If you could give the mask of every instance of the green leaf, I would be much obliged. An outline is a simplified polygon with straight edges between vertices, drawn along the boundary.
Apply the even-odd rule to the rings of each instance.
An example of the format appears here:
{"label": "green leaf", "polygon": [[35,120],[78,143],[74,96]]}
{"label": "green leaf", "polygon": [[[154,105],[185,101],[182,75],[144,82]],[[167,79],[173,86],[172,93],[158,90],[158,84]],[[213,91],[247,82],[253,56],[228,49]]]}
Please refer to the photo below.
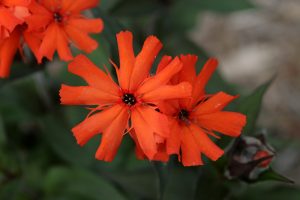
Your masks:
{"label": "green leaf", "polygon": [[144,199],[155,199],[157,198],[158,190],[158,178],[152,168],[148,168],[150,169],[143,169],[132,171],[116,171],[112,173],[108,173],[107,176],[117,184],[125,191],[130,194],[140,197]]}
{"label": "green leaf", "polygon": [[163,197],[165,189],[167,174],[167,169],[165,163],[163,163],[159,161],[152,161],[152,164],[156,172],[158,177],[159,177],[159,192],[158,199],[161,199]]}
{"label": "green leaf", "polygon": [[101,10],[108,11],[112,9],[116,6],[121,2],[123,1],[121,0],[102,0],[99,5],[99,8],[100,6]]}
{"label": "green leaf", "polygon": [[109,67],[110,65],[109,61],[110,57],[110,46],[108,42],[104,37],[102,34],[97,34],[99,35],[94,36],[94,38],[99,44],[98,48],[91,53],[87,54],[87,57],[94,63],[101,68],[104,69],[104,66]]}
{"label": "green leaf", "polygon": [[287,183],[293,183],[295,182],[290,179],[276,172],[271,168],[269,168],[269,169],[259,175],[259,178],[255,181],[270,181],[274,180],[272,181],[277,181]]}
{"label": "green leaf", "polygon": [[86,170],[73,168],[57,167],[53,167],[47,174],[44,180],[44,189],[48,198],[51,199],[50,197],[64,197],[67,199],[71,197],[76,197],[76,199],[101,200],[101,199],[110,200],[121,200],[125,199],[117,189],[111,184],[98,175],[93,173]]}
{"label": "green leaf", "polygon": [[249,134],[253,134],[253,132],[255,129],[255,125],[261,108],[263,97],[265,93],[272,82],[273,80],[272,78],[271,80],[257,88],[252,94],[246,97],[245,97],[239,101],[238,110],[240,112],[246,115],[247,117],[247,122],[246,126],[243,130],[243,133],[249,135]]}
{"label": "green leaf", "polygon": [[94,156],[91,152],[84,148],[81,148],[76,142],[74,138],[70,129],[68,129],[67,125],[63,123],[63,117],[56,115],[47,115],[47,116],[40,118],[39,121],[43,135],[43,136],[47,142],[52,148],[62,159],[75,165],[82,166],[86,167],[91,165],[94,160]]}
{"label": "green leaf", "polygon": [[0,101],[0,111],[2,115],[4,121],[16,124],[16,123],[20,123],[23,121],[30,121],[38,115],[42,114],[46,109],[46,103],[43,98],[38,87],[41,87],[37,80],[38,80],[39,72],[30,76],[13,81],[1,88],[0,93],[1,98]]}
{"label": "green leaf", "polygon": [[[269,199],[272,200],[282,200],[286,199],[291,200],[299,200],[300,194],[300,188],[298,187],[286,185],[278,184],[262,183],[258,183],[260,184],[254,184],[247,187],[245,191],[241,192],[243,193],[236,194],[236,198],[232,198],[234,199],[249,200],[254,200],[252,199],[259,200]],[[234,191],[238,190],[235,188],[233,188]]]}
{"label": "green leaf", "polygon": [[4,143],[5,145],[6,139],[6,135],[4,125],[1,114],[0,116],[0,148],[3,147]]}
{"label": "green leaf", "polygon": [[149,15],[154,14],[159,8],[160,10],[160,5],[158,1],[148,0],[144,1],[136,0],[127,0],[121,2],[111,10],[111,13],[115,16],[127,17],[138,18]]}
{"label": "green leaf", "polygon": [[196,193],[197,181],[199,176],[198,175],[198,169],[200,168],[194,167],[184,167],[179,165],[177,166],[173,166],[171,165],[168,171],[169,172],[165,189],[163,197],[163,200],[175,200],[190,199],[194,199]]}
{"label": "green leaf", "polygon": [[0,181],[0,199],[7,200],[15,199],[19,199],[19,194],[21,183],[22,182],[18,179],[9,182],[3,185],[2,186]]}

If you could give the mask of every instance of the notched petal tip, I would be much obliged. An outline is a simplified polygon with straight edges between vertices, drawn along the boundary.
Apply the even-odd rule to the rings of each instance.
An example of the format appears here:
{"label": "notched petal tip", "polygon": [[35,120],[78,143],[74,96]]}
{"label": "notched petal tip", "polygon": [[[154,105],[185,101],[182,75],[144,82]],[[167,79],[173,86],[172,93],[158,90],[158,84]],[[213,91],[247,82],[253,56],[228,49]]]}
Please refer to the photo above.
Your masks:
{"label": "notched petal tip", "polygon": [[79,63],[81,65],[92,62],[85,56],[86,55],[80,54],[76,56],[68,65],[68,71],[72,73],[73,73],[75,69],[79,67]]}
{"label": "notched petal tip", "polygon": [[131,32],[127,30],[124,30],[120,31],[120,32],[116,34],[117,39],[125,38],[129,38],[127,37],[132,38],[133,38],[133,36],[132,32]]}
{"label": "notched petal tip", "polygon": [[162,42],[155,36],[153,35],[151,35],[147,37],[144,43],[145,46],[145,44],[149,45],[153,44],[151,45],[156,45],[157,50],[158,49],[161,49],[163,46]]}
{"label": "notched petal tip", "polygon": [[180,57],[181,60],[184,61],[189,61],[193,63],[196,63],[198,60],[198,56],[193,54],[185,54],[187,55],[181,54]]}
{"label": "notched petal tip", "polygon": [[62,84],[60,90],[59,89],[60,104],[63,104],[61,105],[65,104],[66,100],[66,96],[68,96],[68,90],[69,86],[64,84]]}
{"label": "notched petal tip", "polygon": [[81,146],[81,147],[85,145],[88,141],[89,139],[88,137],[84,137],[82,133],[83,133],[83,131],[79,126],[75,126],[71,131],[72,131],[74,137],[75,137],[77,144]]}
{"label": "notched petal tip", "polygon": [[95,19],[97,23],[96,27],[99,29],[95,30],[95,33],[99,33],[103,31],[105,25],[104,24],[103,20],[99,18],[100,19]]}
{"label": "notched petal tip", "polygon": [[207,64],[209,64],[209,65],[217,67],[219,63],[218,59],[214,58],[209,58],[209,61],[208,59]]}

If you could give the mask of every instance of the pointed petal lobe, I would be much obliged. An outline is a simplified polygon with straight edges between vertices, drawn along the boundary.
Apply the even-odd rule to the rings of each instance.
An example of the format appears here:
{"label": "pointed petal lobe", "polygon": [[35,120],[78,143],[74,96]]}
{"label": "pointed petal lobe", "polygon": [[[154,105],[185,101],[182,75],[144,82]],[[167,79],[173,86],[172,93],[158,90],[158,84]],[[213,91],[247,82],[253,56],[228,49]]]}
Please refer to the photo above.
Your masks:
{"label": "pointed petal lobe", "polygon": [[239,96],[232,96],[223,92],[218,92],[218,93],[209,98],[208,100],[203,103],[201,103],[197,106],[196,107],[192,113],[192,116],[197,116],[214,112],[220,111],[232,101],[238,97]]}
{"label": "pointed petal lobe", "polygon": [[143,47],[141,51],[136,58],[134,67],[132,73],[130,83],[130,90],[135,90],[141,83],[144,79],[148,77],[150,69],[157,55],[162,47],[161,43],[157,38],[153,36],[149,36],[145,41]]}
{"label": "pointed petal lobe", "polygon": [[106,74],[101,70],[85,56],[83,55],[79,55],[69,64],[68,69],[70,72],[83,78],[89,85],[98,89],[114,95],[119,93],[119,89],[117,85],[109,78],[107,74]]}
{"label": "pointed petal lobe", "polygon": [[173,59],[167,66],[154,76],[145,81],[145,83],[140,87],[139,87],[137,92],[142,94],[153,90],[157,88],[162,85],[164,85],[169,82],[170,79],[177,73],[182,69],[182,64],[179,59],[177,57]]}
{"label": "pointed petal lobe", "polygon": [[162,100],[170,99],[183,98],[187,98],[191,96],[191,92],[192,88],[190,84],[186,82],[182,82],[182,83],[175,85],[166,85],[159,87],[156,89],[150,92],[146,93],[142,96],[143,101],[148,102],[154,102]]}
{"label": "pointed petal lobe", "polygon": [[145,154],[150,160],[154,158],[154,157],[157,152],[156,144],[153,130],[151,129],[151,125],[148,124],[144,116],[143,117],[142,110],[139,108],[137,108],[133,110],[131,116],[132,126],[134,129],[136,134],[137,140],[142,149]]}
{"label": "pointed petal lobe", "polygon": [[61,98],[61,102],[62,104],[73,105],[92,105],[111,104],[117,102],[120,98],[116,96],[103,92],[102,91],[89,86],[80,86],[74,87],[72,86],[62,85],[59,93]]}
{"label": "pointed petal lobe", "polygon": [[109,162],[113,160],[121,143],[124,133],[128,123],[129,113],[126,109],[123,109],[111,122],[110,124],[103,132],[101,140],[101,143],[97,151],[95,156],[98,160],[102,160],[107,161]]}
{"label": "pointed petal lobe", "polygon": [[191,104],[193,105],[196,104],[200,97],[203,96],[205,87],[209,79],[210,79],[218,64],[218,62],[216,59],[212,58],[206,62],[206,63],[199,74],[198,75],[195,81],[193,88],[192,100]]}
{"label": "pointed petal lobe", "polygon": [[208,136],[206,133],[205,133],[198,127],[194,124],[191,124],[189,128],[190,128],[191,133],[193,136],[199,147],[201,153],[202,153],[208,157],[212,160],[215,161],[221,157],[224,153],[225,152],[221,149],[214,143],[212,141]]}
{"label": "pointed petal lobe", "polygon": [[89,33],[84,32],[79,28],[73,26],[69,24],[65,26],[64,29],[68,36],[75,45],[80,49],[88,53],[90,53],[98,47],[98,43],[87,34]]}
{"label": "pointed petal lobe", "polygon": [[115,106],[106,109],[87,118],[72,129],[72,131],[79,145],[83,145],[94,136],[104,131],[119,114],[124,108],[123,107],[119,105],[115,105]]}
{"label": "pointed petal lobe", "polygon": [[133,68],[134,67],[135,57],[133,49],[133,36],[131,32],[127,31],[123,31],[117,34],[117,40],[119,53],[120,67],[119,71],[118,76],[119,83],[123,89],[125,89],[129,90],[130,79]]}
{"label": "pointed petal lobe", "polygon": [[10,72],[11,65],[13,61],[14,56],[18,49],[20,41],[21,33],[17,30],[15,30],[10,36],[10,37],[5,39],[0,45],[0,78],[4,78],[9,76]]}
{"label": "pointed petal lobe", "polygon": [[200,151],[198,147],[198,145],[187,127],[184,127],[182,130],[182,141],[181,145],[182,159],[182,163],[184,166],[188,166],[203,165],[203,160],[202,162]]}

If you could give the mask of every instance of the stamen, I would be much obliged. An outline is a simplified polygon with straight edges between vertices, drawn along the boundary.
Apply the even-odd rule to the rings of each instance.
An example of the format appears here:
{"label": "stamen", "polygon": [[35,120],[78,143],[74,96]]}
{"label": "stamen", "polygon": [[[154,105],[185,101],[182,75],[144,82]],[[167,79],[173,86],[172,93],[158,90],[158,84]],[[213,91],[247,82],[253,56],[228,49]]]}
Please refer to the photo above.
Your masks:
{"label": "stamen", "polygon": [[127,93],[123,95],[122,100],[123,102],[129,106],[132,106],[136,104],[136,99],[133,94]]}
{"label": "stamen", "polygon": [[63,21],[63,17],[59,12],[55,12],[53,15],[55,21],[59,23],[61,23]]}
{"label": "stamen", "polygon": [[188,122],[189,116],[189,112],[186,110],[182,109],[182,111],[181,109],[178,115],[178,118],[181,120],[186,122],[187,120]]}

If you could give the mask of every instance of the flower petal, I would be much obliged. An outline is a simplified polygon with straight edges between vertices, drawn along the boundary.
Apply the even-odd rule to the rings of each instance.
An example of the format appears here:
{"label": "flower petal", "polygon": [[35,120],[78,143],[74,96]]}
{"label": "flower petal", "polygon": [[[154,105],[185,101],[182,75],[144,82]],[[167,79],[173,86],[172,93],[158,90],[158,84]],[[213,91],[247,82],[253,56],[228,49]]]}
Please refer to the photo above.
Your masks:
{"label": "flower petal", "polygon": [[29,16],[25,18],[26,24],[27,22],[28,27],[27,31],[34,31],[47,27],[53,18],[53,17],[52,13],[43,6],[40,4],[34,1],[33,1],[28,8],[32,14],[32,15]]}
{"label": "flower petal", "polygon": [[18,49],[20,41],[21,33],[17,30],[15,30],[10,36],[3,41],[2,42],[0,46],[0,78],[4,78],[10,75],[10,68],[13,61],[14,56]]}
{"label": "flower petal", "polygon": [[23,23],[23,20],[17,18],[13,13],[13,12],[8,9],[4,8],[0,8],[0,25],[5,26],[3,27],[7,28],[11,33],[17,25]]}
{"label": "flower petal", "polygon": [[191,86],[188,82],[182,82],[182,83],[175,85],[166,85],[159,87],[156,89],[150,92],[146,93],[142,96],[143,101],[146,102],[154,102],[162,100],[171,99],[183,98],[187,98],[191,96],[192,87]]}
{"label": "flower petal", "polygon": [[182,159],[182,163],[184,166],[188,166],[203,165],[203,160],[202,162],[200,151],[198,145],[195,140],[190,131],[187,127],[183,127],[182,132],[182,140],[181,147]]}
{"label": "flower petal", "polygon": [[202,127],[206,129],[216,131],[232,137],[238,137],[241,133],[243,127],[245,126],[246,122],[246,116],[242,114],[234,112],[220,111],[221,112],[210,113],[212,114],[199,115],[197,118],[197,123]]}
{"label": "flower petal", "polygon": [[132,126],[134,129],[136,134],[137,140],[141,148],[145,154],[150,160],[154,158],[154,157],[157,152],[156,144],[153,130],[151,129],[152,125],[147,123],[147,121],[143,115],[142,110],[141,108],[137,107],[132,112],[131,116]]}
{"label": "flower petal", "polygon": [[41,63],[42,59],[42,57],[39,53],[39,49],[42,39],[42,37],[40,33],[34,32],[29,32],[25,31],[23,34],[24,39],[27,44],[31,50],[34,54],[38,62]]}
{"label": "flower petal", "polygon": [[157,74],[161,71],[167,66],[168,66],[171,61],[172,61],[172,57],[170,56],[166,56],[166,55],[162,57],[161,60],[158,65],[157,68],[156,72]]}
{"label": "flower petal", "polygon": [[98,47],[98,42],[93,39],[85,32],[84,32],[79,28],[76,27],[69,24],[67,24],[64,28],[64,29],[68,36],[77,47],[82,50],[88,53],[90,53]]}
{"label": "flower petal", "polygon": [[68,37],[67,36],[63,29],[61,29],[57,24],[56,27],[56,46],[58,54],[61,60],[65,61],[69,61],[73,59],[73,57],[69,47]]}
{"label": "flower petal", "polygon": [[179,105],[179,103],[177,99],[173,99],[175,100],[159,101],[157,104],[158,107],[161,112],[165,114],[170,116],[174,116],[174,114],[177,114],[181,108]]}
{"label": "flower petal", "polygon": [[124,133],[125,130],[127,126],[129,117],[129,113],[126,109],[122,109],[120,113],[112,120],[110,124],[103,132],[101,140],[101,143],[97,151],[95,156],[98,160],[102,160],[107,161],[109,162],[113,160],[121,143]]}
{"label": "flower petal", "polygon": [[142,86],[138,88],[137,93],[143,94],[151,91],[154,90],[160,86],[165,84],[168,83],[171,78],[182,69],[182,64],[179,59],[177,57],[173,59],[167,66],[154,76],[145,81]]}
{"label": "flower petal", "polygon": [[93,19],[83,18],[79,18],[75,17],[77,18],[71,18],[68,20],[68,24],[79,29],[84,32],[89,33],[98,33],[102,31],[104,26],[103,21],[100,19]]}
{"label": "flower petal", "polygon": [[135,144],[135,152],[137,159],[142,160],[146,159],[147,158],[142,149],[139,143],[134,129],[132,129],[129,133],[131,137],[134,140]]}
{"label": "flower petal", "polygon": [[[186,81],[193,85],[196,79],[196,63],[198,59],[198,57],[194,55],[182,55],[181,54],[180,59],[183,64],[182,70],[179,72],[177,81],[179,82]],[[191,98],[187,99],[180,99],[179,102],[182,108],[189,109],[189,105],[191,101]]]}
{"label": "flower petal", "polygon": [[71,0],[62,0],[61,3],[61,8],[63,12],[67,12],[70,11],[74,13],[78,13],[84,10],[92,8],[97,6],[99,2],[99,0],[75,0],[77,1]]}
{"label": "flower petal", "polygon": [[149,36],[145,41],[143,47],[141,51],[136,58],[134,67],[131,75],[130,86],[130,90],[136,90],[136,89],[141,83],[144,79],[148,77],[150,69],[157,55],[162,47],[161,43],[157,38],[153,36]]}
{"label": "flower petal", "polygon": [[183,64],[183,67],[179,74],[180,80],[181,81],[187,81],[193,84],[196,79],[196,70],[195,70],[197,59],[198,61],[198,56],[192,55],[182,55],[181,54],[180,59]]}
{"label": "flower petal", "polygon": [[224,153],[224,151],[220,148],[209,138],[207,134],[202,131],[197,125],[193,124],[192,123],[189,127],[192,134],[199,147],[201,153],[205,154],[208,157],[212,160],[215,161],[221,157]]}
{"label": "flower petal", "polygon": [[119,70],[118,77],[119,83],[122,88],[125,89],[129,90],[130,78],[133,68],[135,60],[135,57],[133,49],[133,36],[131,32],[127,31],[123,31],[117,34],[118,49],[119,51],[120,68]]}
{"label": "flower petal", "polygon": [[30,4],[31,0],[1,0],[1,3],[7,6],[28,6]]}
{"label": "flower petal", "polygon": [[77,55],[74,60],[69,64],[68,69],[70,72],[83,78],[89,85],[98,89],[114,95],[119,93],[119,89],[117,85],[109,78],[107,74],[106,74],[101,70],[85,56],[83,55]]}
{"label": "flower petal", "polygon": [[198,103],[196,102],[200,100],[198,99],[203,96],[205,87],[209,79],[210,79],[218,64],[218,62],[216,59],[212,58],[205,63],[205,64],[201,71],[198,75],[196,79],[193,87],[192,102],[191,101],[192,106]]}
{"label": "flower petal", "polygon": [[203,103],[201,103],[195,107],[194,111],[191,114],[192,117],[195,117],[204,114],[206,114],[223,110],[224,107],[226,106],[232,101],[238,97],[239,96],[232,96],[223,92],[218,92],[218,93],[209,98],[208,100]]}
{"label": "flower petal", "polygon": [[144,118],[146,122],[151,128],[153,131],[154,132],[160,136],[165,138],[169,137],[170,132],[169,129],[169,122],[167,116],[164,115],[153,109],[148,106],[141,106],[140,108],[139,106],[139,111]]}
{"label": "flower petal", "polygon": [[62,104],[73,105],[92,105],[111,104],[116,102],[121,99],[120,98],[120,97],[112,95],[92,87],[88,86],[76,86],[78,87],[68,86],[63,84],[59,93],[61,98],[61,102]]}
{"label": "flower petal", "polygon": [[39,54],[46,57],[50,60],[52,60],[54,53],[56,49],[57,37],[57,28],[55,24],[54,23],[50,25],[49,25],[46,31],[45,30],[45,34],[39,50]]}
{"label": "flower petal", "polygon": [[70,51],[68,44],[68,39],[65,33],[61,28],[60,26],[55,23],[51,23],[45,32],[45,35],[43,39],[38,53],[42,56],[46,56],[49,60],[52,60],[54,52],[57,49],[59,56],[62,60],[67,61],[71,60],[73,57]]}
{"label": "flower petal", "polygon": [[63,1],[59,0],[61,1],[53,0],[44,0],[39,2],[44,5],[44,7],[48,8],[50,11],[55,11],[59,6],[60,8],[60,4],[63,4]]}
{"label": "flower petal", "polygon": [[112,107],[109,108],[93,115],[87,118],[79,124],[75,126],[72,130],[73,134],[74,135],[76,139],[78,144],[82,146],[83,145],[87,143],[91,138],[97,134],[99,134],[105,130],[107,129],[107,128],[116,117],[121,113],[124,108],[124,107],[121,106],[117,104]]}
{"label": "flower petal", "polygon": [[167,138],[166,146],[167,152],[169,155],[174,154],[180,155],[180,149],[182,133],[181,134],[182,127],[180,127],[180,126],[176,120],[172,119],[172,120],[170,119],[170,136],[171,137]]}

